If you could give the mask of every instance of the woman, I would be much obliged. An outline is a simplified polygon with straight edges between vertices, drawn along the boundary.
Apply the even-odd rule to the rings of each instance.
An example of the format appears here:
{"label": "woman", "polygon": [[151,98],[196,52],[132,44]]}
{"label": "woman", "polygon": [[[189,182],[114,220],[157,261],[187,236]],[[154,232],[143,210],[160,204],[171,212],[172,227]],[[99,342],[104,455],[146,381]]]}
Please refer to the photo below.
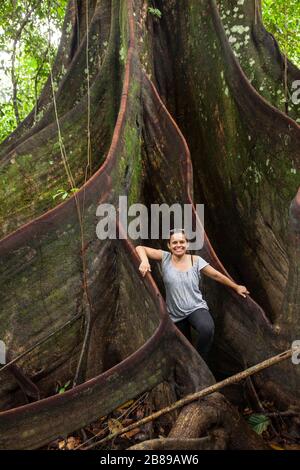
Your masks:
{"label": "woman", "polygon": [[204,259],[199,256],[187,254],[188,242],[184,230],[179,229],[175,229],[170,232],[170,238],[168,244],[170,252],[158,249],[155,249],[144,246],[137,246],[136,250],[141,260],[139,270],[144,277],[151,268],[148,258],[162,262],[162,271],[163,279],[166,291],[166,303],[168,312],[171,318],[178,328],[188,337],[188,332],[190,324],[195,328],[199,336],[197,349],[201,356],[206,360],[213,340],[214,330],[214,323],[207,304],[203,298],[199,285],[202,273],[215,280],[234,289],[240,295],[244,297],[250,293],[245,286],[238,285],[220,272],[213,268]]}

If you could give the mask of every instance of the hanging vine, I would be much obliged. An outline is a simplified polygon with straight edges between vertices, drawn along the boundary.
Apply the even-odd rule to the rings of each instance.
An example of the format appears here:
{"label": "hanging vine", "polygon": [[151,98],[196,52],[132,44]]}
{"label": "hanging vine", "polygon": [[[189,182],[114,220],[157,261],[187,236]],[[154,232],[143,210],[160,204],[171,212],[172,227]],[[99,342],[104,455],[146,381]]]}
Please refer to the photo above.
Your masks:
{"label": "hanging vine", "polygon": [[[78,196],[74,178],[70,167],[60,127],[55,93],[55,86],[53,78],[52,70],[50,67],[50,76],[53,102],[55,118],[58,132],[58,141],[62,160],[65,170],[71,191],[74,193],[74,197],[79,223],[80,230],[81,252],[82,267],[83,301],[85,316],[85,332],[82,346],[76,370],[73,381],[73,387],[77,385],[81,372],[82,364],[85,352],[87,347],[90,330],[92,305],[90,299],[88,290],[87,273],[85,250],[84,223],[85,186],[83,190],[83,200],[82,207],[80,207],[80,201]],[[87,29],[86,33],[87,39],[87,75],[88,85],[87,90],[88,100],[87,113],[88,117],[87,126],[88,143],[87,148],[87,163],[85,173],[85,183],[88,175],[88,170],[91,166],[91,160],[90,153],[91,149],[90,144],[90,86],[89,82],[88,39],[88,19],[89,11],[88,2],[86,2]],[[49,44],[51,41],[51,35],[50,22],[49,25]]]}

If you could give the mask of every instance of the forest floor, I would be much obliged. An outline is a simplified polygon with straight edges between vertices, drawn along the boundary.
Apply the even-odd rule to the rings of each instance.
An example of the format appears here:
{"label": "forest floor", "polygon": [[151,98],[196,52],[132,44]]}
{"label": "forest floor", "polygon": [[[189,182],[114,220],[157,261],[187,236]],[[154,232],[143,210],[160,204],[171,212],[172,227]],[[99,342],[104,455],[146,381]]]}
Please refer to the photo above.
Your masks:
{"label": "forest floor", "polygon": [[[52,442],[42,448],[44,450],[74,450],[79,446],[78,450],[83,450],[90,445],[99,442],[94,448],[98,450],[124,450],[130,447],[146,440],[162,437],[167,437],[170,430],[167,423],[165,427],[162,420],[160,423],[153,421],[116,437],[116,438],[103,444],[99,441],[115,431],[118,431],[156,411],[149,404],[149,393],[147,392],[137,398],[126,403],[119,407],[108,415],[100,418],[83,429],[70,435],[65,439],[59,438]],[[261,435],[267,444],[274,450],[300,450],[300,416],[276,410],[273,403],[269,402],[262,402],[263,412],[258,412],[248,407],[242,409],[237,407],[238,411],[242,414],[254,431]]]}

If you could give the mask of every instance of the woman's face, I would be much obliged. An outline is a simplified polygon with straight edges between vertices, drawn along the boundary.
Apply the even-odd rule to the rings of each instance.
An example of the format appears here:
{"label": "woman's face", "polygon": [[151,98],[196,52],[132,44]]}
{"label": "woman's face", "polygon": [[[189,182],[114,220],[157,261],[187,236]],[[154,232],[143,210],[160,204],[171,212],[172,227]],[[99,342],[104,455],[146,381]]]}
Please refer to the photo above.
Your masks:
{"label": "woman's face", "polygon": [[171,236],[170,243],[169,241],[168,246],[172,254],[174,254],[177,256],[181,256],[185,254],[187,250],[188,246],[188,243],[184,234],[182,233],[176,233]]}

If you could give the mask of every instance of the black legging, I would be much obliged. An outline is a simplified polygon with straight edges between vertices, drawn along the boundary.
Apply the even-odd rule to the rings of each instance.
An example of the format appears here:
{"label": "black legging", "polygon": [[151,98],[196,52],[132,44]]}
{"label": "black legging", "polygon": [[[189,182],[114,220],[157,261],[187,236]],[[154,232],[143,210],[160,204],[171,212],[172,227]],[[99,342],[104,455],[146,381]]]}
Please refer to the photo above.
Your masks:
{"label": "black legging", "polygon": [[196,310],[190,314],[184,319],[177,322],[175,324],[179,329],[187,338],[191,342],[190,328],[190,324],[194,327],[198,334],[198,340],[196,349],[203,359],[207,361],[209,351],[212,344],[213,339],[214,335],[214,322],[212,317],[210,313],[207,309],[201,308]]}

